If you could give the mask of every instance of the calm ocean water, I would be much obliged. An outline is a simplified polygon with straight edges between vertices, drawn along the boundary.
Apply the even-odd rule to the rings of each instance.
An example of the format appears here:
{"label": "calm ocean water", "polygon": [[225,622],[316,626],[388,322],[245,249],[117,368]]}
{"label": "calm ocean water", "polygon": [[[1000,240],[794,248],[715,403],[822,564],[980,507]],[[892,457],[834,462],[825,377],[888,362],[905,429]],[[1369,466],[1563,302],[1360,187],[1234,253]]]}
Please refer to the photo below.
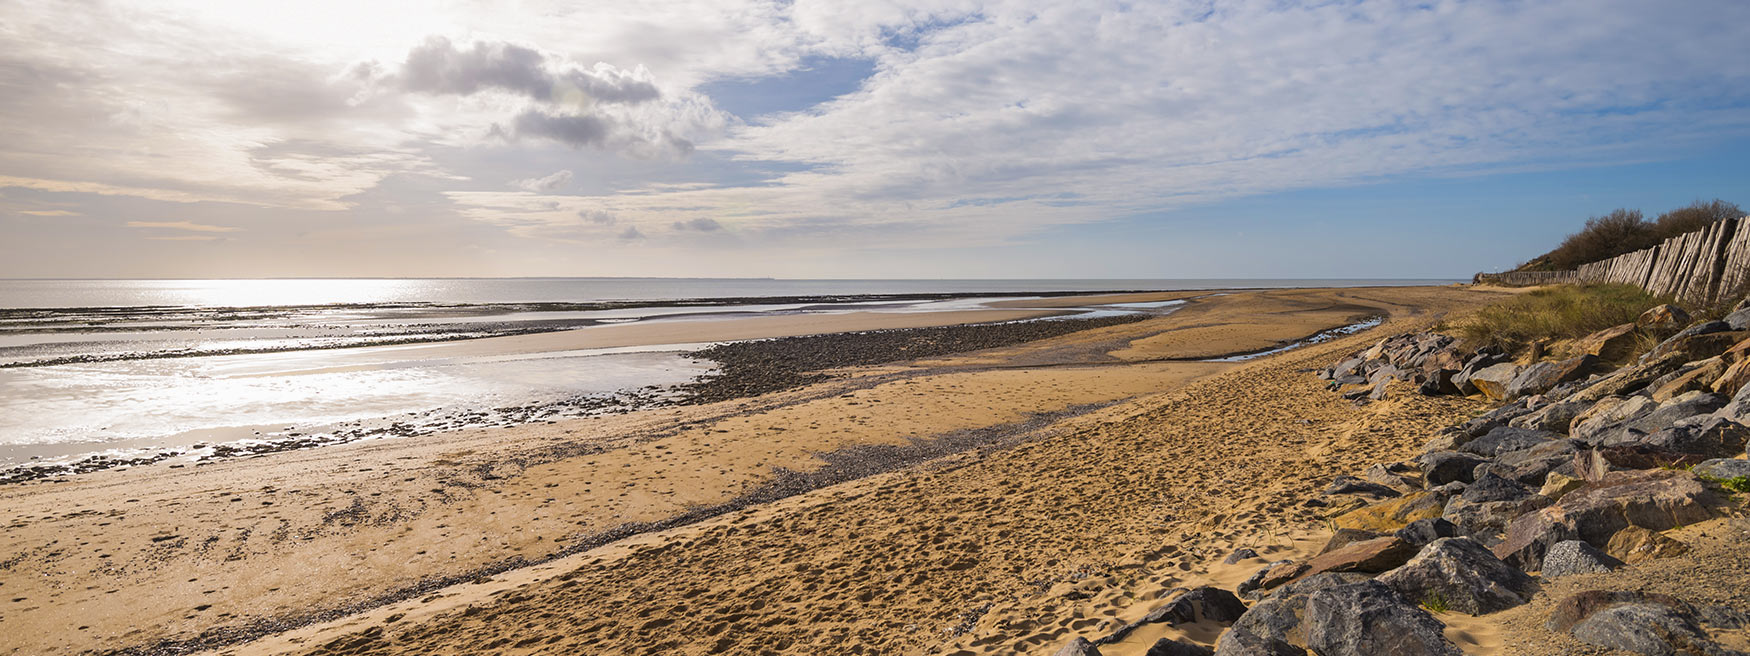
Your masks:
{"label": "calm ocean water", "polygon": [[0,309],[163,306],[184,307],[247,307],[340,304],[431,303],[435,304],[576,303],[634,300],[645,301],[739,297],[783,297],[837,295],[951,293],[958,294],[1122,290],[1182,290],[1267,287],[1329,287],[1446,284],[1456,280],[1291,279],[1114,279],[1058,280],[1048,279],[934,280],[651,279],[641,278],[521,278],[513,279],[261,279],[239,280],[0,280]]}
{"label": "calm ocean water", "polygon": [[[432,357],[421,343],[626,324],[780,315],[954,310],[978,307],[993,296],[1056,292],[1446,284],[1453,281],[1403,280],[822,280],[690,279],[282,279],[278,280],[0,280],[0,480],[7,466],[73,461],[96,454],[124,456],[175,451],[196,456],[214,444],[241,444],[314,435],[344,441],[343,429],[357,436],[403,421],[450,426],[460,416],[477,426],[554,417],[492,414],[493,408],[540,405],[587,410],[592,402],[641,387],[677,385],[710,371],[710,364],[685,357],[696,344],[508,356]],[[1172,311],[1170,303],[1082,307],[1083,315]]]}

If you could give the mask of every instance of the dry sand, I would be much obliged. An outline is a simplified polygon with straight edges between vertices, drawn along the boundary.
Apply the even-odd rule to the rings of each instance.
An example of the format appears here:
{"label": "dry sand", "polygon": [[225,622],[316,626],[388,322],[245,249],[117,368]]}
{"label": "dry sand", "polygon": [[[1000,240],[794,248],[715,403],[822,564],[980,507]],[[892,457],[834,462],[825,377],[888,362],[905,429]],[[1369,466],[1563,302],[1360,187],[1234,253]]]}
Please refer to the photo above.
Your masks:
{"label": "dry sand", "polygon": [[[1470,308],[1496,296],[1455,287],[1248,292],[1201,298],[1170,316],[963,356],[847,370],[827,383],[753,399],[537,425],[346,445],[182,468],[159,465],[0,489],[7,527],[0,547],[0,652],[22,654],[110,650],[262,632],[332,616],[335,620],[224,649],[225,653],[1000,653],[1048,651],[1075,634],[1097,634],[1149,610],[1147,602],[1189,581],[1234,576],[1207,568],[1236,544],[1287,553],[1305,549],[1319,522],[1298,502],[1332,476],[1408,455],[1427,434],[1474,408],[1475,401],[1415,397],[1356,408],[1323,391],[1306,370],[1389,333],[1420,328],[1445,311]],[[1390,315],[1382,329],[1242,364],[1171,361],[1268,347],[1367,315]],[[776,497],[809,476],[840,484],[740,509],[737,499]]]}

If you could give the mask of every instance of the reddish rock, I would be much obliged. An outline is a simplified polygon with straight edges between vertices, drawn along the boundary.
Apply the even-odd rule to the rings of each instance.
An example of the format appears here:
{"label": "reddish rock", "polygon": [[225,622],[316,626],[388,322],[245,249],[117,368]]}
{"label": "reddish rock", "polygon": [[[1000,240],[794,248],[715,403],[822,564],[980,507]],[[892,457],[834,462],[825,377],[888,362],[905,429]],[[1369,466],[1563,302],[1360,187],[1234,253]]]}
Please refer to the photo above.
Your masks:
{"label": "reddish rock", "polygon": [[1308,568],[1302,578],[1326,572],[1355,572],[1372,573],[1383,572],[1402,565],[1418,552],[1415,546],[1395,536],[1387,536],[1347,544],[1341,547],[1316,556],[1308,562]]}
{"label": "reddish rock", "polygon": [[1648,560],[1678,556],[1687,553],[1690,549],[1687,544],[1653,531],[1638,527],[1629,527],[1615,533],[1603,548],[1604,552],[1623,561],[1631,564]]}
{"label": "reddish rock", "polygon": [[1723,396],[1734,397],[1750,380],[1750,358],[1745,358],[1741,358],[1723,371],[1709,386],[1712,391]]}
{"label": "reddish rock", "polygon": [[1637,319],[1633,326],[1644,329],[1657,334],[1673,334],[1690,323],[1690,315],[1681,308],[1668,304],[1663,304],[1649,309],[1642,313]]}
{"label": "reddish rock", "polygon": [[1691,391],[1711,390],[1713,384],[1729,369],[1723,359],[1717,357],[1702,361],[1701,365],[1677,376],[1660,386],[1652,392],[1652,400],[1663,403]]}
{"label": "reddish rock", "polygon": [[1616,326],[1598,331],[1580,339],[1573,346],[1575,352],[1593,355],[1605,361],[1620,361],[1632,354],[1637,341],[1636,324],[1630,323]]}
{"label": "reddish rock", "polygon": [[1507,524],[1505,539],[1492,550],[1498,558],[1528,571],[1539,569],[1548,548],[1561,541],[1578,539],[1600,548],[1607,548],[1612,537],[1625,528],[1633,526],[1657,532],[1705,520],[1712,516],[1708,506],[1717,501],[1689,472],[1670,470],[1644,471],[1616,471],[1604,473],[1588,486],[1566,495],[1555,505],[1520,516]]}
{"label": "reddish rock", "polygon": [[1493,365],[1476,372],[1468,379],[1471,385],[1490,399],[1496,401],[1504,401],[1508,399],[1508,386],[1519,372],[1520,367],[1512,363],[1503,363]]}

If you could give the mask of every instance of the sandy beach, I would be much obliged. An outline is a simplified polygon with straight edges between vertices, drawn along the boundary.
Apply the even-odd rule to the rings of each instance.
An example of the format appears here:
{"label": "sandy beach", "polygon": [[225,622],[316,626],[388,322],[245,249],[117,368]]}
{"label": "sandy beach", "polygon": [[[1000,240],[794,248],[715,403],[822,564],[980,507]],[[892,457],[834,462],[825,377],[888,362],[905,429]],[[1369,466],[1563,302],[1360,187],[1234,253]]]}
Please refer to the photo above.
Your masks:
{"label": "sandy beach", "polygon": [[[1240,569],[1212,567],[1235,545],[1252,545],[1266,558],[1318,547],[1316,512],[1290,503],[1311,482],[1411,453],[1420,438],[1476,409],[1474,399],[1406,397],[1358,408],[1327,392],[1306,371],[1385,335],[1417,329],[1500,296],[1460,286],[1140,295],[1101,303],[1191,299],[1172,315],[992,349],[832,371],[824,382],[755,397],[609,416],[366,442],[187,466],[160,464],[0,488],[7,529],[0,542],[0,653],[454,653],[1047,653],[1072,635],[1112,627],[1147,611],[1146,601],[1193,580],[1226,580]],[[892,315],[689,325],[699,333],[644,336],[677,343],[1028,318],[1042,310],[1003,309],[957,316]],[[418,347],[533,352],[636,343],[639,337],[598,329]],[[1369,317],[1385,317],[1379,328],[1243,363],[1199,360],[1269,348]],[[1156,637],[1139,633],[1107,654],[1141,654]]]}

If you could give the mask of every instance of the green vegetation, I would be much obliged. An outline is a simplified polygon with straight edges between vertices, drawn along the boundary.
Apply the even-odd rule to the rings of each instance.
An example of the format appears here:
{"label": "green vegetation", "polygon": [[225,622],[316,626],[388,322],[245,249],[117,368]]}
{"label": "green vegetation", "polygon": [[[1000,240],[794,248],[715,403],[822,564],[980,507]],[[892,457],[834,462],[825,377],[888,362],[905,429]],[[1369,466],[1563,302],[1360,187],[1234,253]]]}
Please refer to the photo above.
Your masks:
{"label": "green vegetation", "polygon": [[1421,607],[1433,613],[1444,613],[1450,611],[1450,606],[1444,596],[1437,593],[1431,593],[1422,599],[1420,603]]}
{"label": "green vegetation", "polygon": [[1750,493],[1750,476],[1739,476],[1731,478],[1720,478],[1701,476],[1703,481],[1715,484],[1729,491],[1740,493]]}
{"label": "green vegetation", "polygon": [[1631,285],[1563,285],[1536,289],[1482,309],[1474,315],[1451,326],[1462,338],[1480,346],[1493,345],[1514,353],[1541,341],[1579,338],[1605,328],[1635,321],[1644,311],[1665,301]]}
{"label": "green vegetation", "polygon": [[1518,271],[1555,271],[1572,270],[1582,265],[1653,246],[1671,237],[1704,229],[1716,221],[1745,216],[1745,212],[1733,203],[1716,199],[1710,202],[1697,201],[1688,206],[1666,212],[1652,221],[1645,221],[1642,211],[1623,208],[1587,220],[1584,228],[1568,236],[1557,248],[1522,265]]}

